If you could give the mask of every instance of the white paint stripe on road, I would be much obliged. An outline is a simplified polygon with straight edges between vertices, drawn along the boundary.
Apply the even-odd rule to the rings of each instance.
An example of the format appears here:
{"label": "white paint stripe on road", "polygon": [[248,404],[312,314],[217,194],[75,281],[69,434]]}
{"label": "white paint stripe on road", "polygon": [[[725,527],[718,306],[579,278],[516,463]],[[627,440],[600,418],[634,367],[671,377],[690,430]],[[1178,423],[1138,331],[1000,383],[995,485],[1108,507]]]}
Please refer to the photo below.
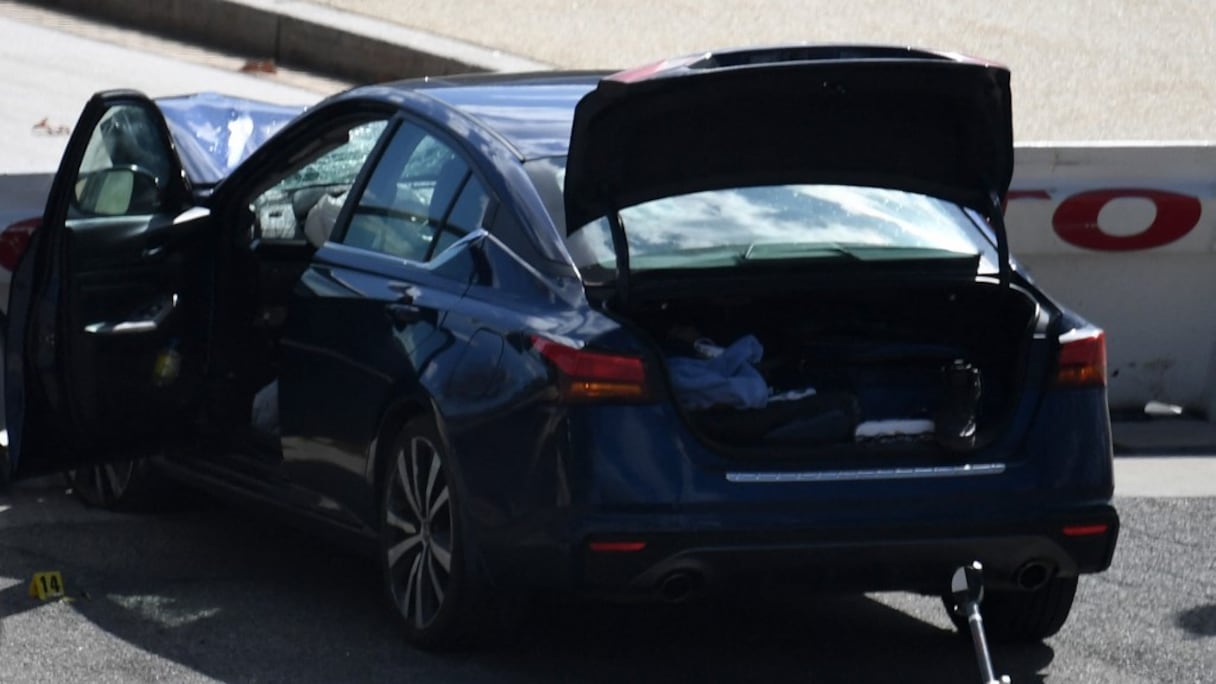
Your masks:
{"label": "white paint stripe on road", "polygon": [[1115,458],[1116,496],[1137,497],[1172,498],[1216,497],[1216,458],[1208,456],[1180,457],[1120,457]]}

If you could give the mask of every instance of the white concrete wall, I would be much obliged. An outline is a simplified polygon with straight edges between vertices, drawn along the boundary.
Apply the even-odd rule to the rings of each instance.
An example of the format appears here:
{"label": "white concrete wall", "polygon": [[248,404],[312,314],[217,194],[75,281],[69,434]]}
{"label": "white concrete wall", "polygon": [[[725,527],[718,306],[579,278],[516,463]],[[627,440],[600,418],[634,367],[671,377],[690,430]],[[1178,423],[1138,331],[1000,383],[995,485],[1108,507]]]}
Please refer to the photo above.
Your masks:
{"label": "white concrete wall", "polygon": [[1135,408],[1154,398],[1215,416],[1216,381],[1216,199],[1216,146],[1201,144],[1156,144],[1101,146],[1091,144],[1022,146],[1017,149],[1014,180],[1006,213],[1012,251],[1046,290],[1108,331],[1111,408]]}

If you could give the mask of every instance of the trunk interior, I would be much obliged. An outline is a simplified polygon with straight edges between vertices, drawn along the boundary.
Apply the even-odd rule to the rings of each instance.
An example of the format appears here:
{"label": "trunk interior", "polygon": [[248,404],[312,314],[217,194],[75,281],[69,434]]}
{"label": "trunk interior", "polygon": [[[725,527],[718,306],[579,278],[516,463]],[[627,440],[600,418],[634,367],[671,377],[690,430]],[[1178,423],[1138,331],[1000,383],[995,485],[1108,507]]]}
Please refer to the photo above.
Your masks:
{"label": "trunk interior", "polygon": [[[675,298],[636,297],[626,317],[656,341],[666,361],[671,392],[695,430],[727,456],[767,460],[822,460],[825,465],[839,455],[850,465],[953,461],[994,441],[1006,428],[1030,372],[1045,373],[1047,368],[1028,369],[1028,359],[1041,307],[1028,293],[983,279],[946,283],[909,282],[849,285],[836,281],[829,287],[787,288],[779,295],[714,294],[715,288],[704,288],[705,294]],[[736,366],[751,335],[762,347],[762,356]],[[764,395],[755,401],[758,382]]]}

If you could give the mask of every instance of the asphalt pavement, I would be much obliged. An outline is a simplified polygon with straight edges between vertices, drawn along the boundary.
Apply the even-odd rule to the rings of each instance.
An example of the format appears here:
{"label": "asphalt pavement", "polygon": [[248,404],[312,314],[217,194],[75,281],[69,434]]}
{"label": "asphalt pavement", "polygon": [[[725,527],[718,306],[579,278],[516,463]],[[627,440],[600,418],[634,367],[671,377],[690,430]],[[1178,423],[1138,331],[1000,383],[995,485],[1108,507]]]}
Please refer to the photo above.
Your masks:
{"label": "asphalt pavement", "polygon": [[[375,563],[256,514],[203,501],[156,515],[133,516],[86,509],[69,497],[57,480],[47,479],[17,487],[0,498],[0,682],[43,683],[78,682],[432,682],[482,684],[741,682],[973,684],[978,676],[968,642],[951,627],[939,599],[905,594],[826,596],[768,587],[745,587],[726,601],[666,606],[620,606],[540,601],[474,649],[444,656],[424,653],[405,647],[379,592]],[[1210,533],[1216,498],[1118,498],[1123,527],[1113,566],[1106,574],[1083,577],[1072,617],[1058,635],[1039,644],[994,647],[996,666],[1019,684],[1051,682],[1199,684],[1216,681],[1216,566],[1216,538]],[[69,597],[45,602],[30,596],[27,587],[34,572],[61,571]]]}

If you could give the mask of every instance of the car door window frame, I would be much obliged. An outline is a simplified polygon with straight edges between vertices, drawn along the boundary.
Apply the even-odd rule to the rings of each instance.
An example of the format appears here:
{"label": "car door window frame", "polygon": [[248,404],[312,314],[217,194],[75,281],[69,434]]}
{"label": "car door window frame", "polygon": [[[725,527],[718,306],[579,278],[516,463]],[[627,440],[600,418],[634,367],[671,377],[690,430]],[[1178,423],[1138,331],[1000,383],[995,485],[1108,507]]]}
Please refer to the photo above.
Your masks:
{"label": "car door window frame", "polygon": [[[351,190],[352,195],[357,194],[347,201],[330,236],[330,241],[352,249],[356,249],[425,266],[433,261],[454,242],[445,246],[443,250],[436,250],[440,235],[453,229],[448,223],[452,211],[461,200],[465,190],[475,179],[486,197],[485,206],[479,224],[467,232],[461,229],[457,241],[469,233],[479,230],[489,231],[491,222],[500,202],[479,166],[476,156],[451,135],[424,120],[406,115],[399,115],[393,127],[385,133],[376,152],[376,159],[366,167],[361,178]],[[346,242],[352,222],[376,171],[385,160],[386,155],[394,140],[406,126],[413,128],[447,148],[465,167],[464,177],[432,229],[422,259],[411,259],[368,247],[353,245]]]}
{"label": "car door window frame", "polygon": [[[300,149],[311,139],[315,139],[349,121],[348,131],[361,124],[379,120],[388,122],[385,130],[369,154],[368,159],[377,158],[386,139],[385,134],[391,132],[396,124],[396,106],[375,100],[351,99],[305,113],[274,135],[273,142],[260,147],[227,178],[218,185],[214,191],[212,205],[236,208],[246,207],[254,198],[308,163],[298,164],[301,159]],[[240,233],[232,238],[239,240],[244,236],[247,242],[252,243],[257,239],[252,233],[253,226],[237,216],[229,216],[226,223]],[[367,167],[366,163],[357,175],[351,187],[352,192],[361,187]],[[334,229],[344,221],[340,212]]]}
{"label": "car door window frame", "polygon": [[[288,155],[287,159],[279,162],[280,169],[269,176],[273,181],[264,180],[247,191],[248,204],[254,213],[250,236],[253,240],[262,241],[294,243],[306,238],[307,211],[303,218],[295,215],[294,201],[287,203],[292,206],[293,214],[292,220],[293,232],[291,236],[267,235],[261,225],[262,218],[256,214],[262,207],[254,208],[256,203],[269,193],[292,177],[320,161],[330,154],[351,145],[350,132],[362,127],[380,123],[384,124],[371,147],[358,163],[358,167],[342,195],[345,195],[330,228],[330,233],[341,222],[352,195],[360,188],[364,176],[372,165],[372,160],[377,159],[386,141],[394,129],[392,116],[378,116],[372,115],[346,117],[329,121],[329,126],[313,130],[323,138],[340,131],[347,134],[346,142],[334,145],[300,163],[299,155]],[[331,192],[327,190],[316,198],[310,211]],[[327,240],[315,240],[314,249]],[[336,186],[345,183],[330,184]],[[294,192],[305,188],[297,188]]]}

